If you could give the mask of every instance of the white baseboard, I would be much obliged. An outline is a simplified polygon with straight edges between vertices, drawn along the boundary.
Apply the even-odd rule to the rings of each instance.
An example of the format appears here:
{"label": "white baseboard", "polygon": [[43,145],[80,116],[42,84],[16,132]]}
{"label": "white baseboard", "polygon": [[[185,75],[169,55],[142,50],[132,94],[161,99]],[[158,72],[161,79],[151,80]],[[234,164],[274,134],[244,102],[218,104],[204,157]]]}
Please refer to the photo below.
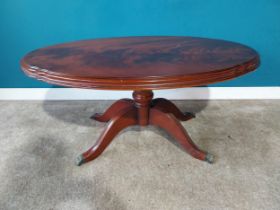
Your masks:
{"label": "white baseboard", "polygon": [[[164,90],[160,90],[154,91],[155,97],[163,97],[168,99],[179,100],[230,100],[237,99],[235,100],[252,99],[280,99],[280,87],[194,87],[192,88],[187,88]],[[131,91],[112,91],[90,90],[86,89],[66,88],[0,88],[0,100],[114,100],[122,98],[131,98]]]}

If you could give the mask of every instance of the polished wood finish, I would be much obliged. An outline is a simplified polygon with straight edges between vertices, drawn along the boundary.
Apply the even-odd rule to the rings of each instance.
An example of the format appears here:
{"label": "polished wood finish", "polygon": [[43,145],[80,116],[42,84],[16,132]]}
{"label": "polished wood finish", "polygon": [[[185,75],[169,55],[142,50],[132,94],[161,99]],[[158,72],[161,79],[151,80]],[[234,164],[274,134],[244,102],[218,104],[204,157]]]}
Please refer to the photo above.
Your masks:
{"label": "polished wood finish", "polygon": [[80,165],[94,159],[100,155],[110,143],[117,134],[123,129],[129,126],[136,125],[137,125],[138,121],[137,120],[137,111],[136,107],[132,106],[131,106],[118,111],[112,118],[105,129],[100,136],[96,143],[84,153],[77,158],[77,165]]}
{"label": "polished wood finish", "polygon": [[144,126],[149,125],[157,126],[165,130],[181,145],[183,149],[196,159],[203,160],[212,163],[213,161],[213,156],[199,149],[193,142],[184,128],[177,119],[184,120],[190,120],[194,116],[190,113],[184,114],[171,102],[165,99],[159,98],[152,100],[153,95],[152,91],[134,91],[133,94],[134,101],[126,99],[122,99],[114,103],[104,114],[98,115],[98,117],[93,117],[99,121],[106,121],[110,120],[106,128],[100,136],[96,143],[89,149],[77,158],[77,165],[81,165],[98,157],[105,149],[116,135],[123,129],[129,126],[136,125]]}
{"label": "polished wood finish", "polygon": [[39,49],[27,54],[21,61],[22,68],[27,75],[49,83],[64,86],[83,88],[108,89],[111,90],[148,90],[174,88],[195,86],[208,84],[234,78],[238,76],[254,70],[259,64],[259,56],[256,51],[242,44],[221,40],[192,37],[160,36],[156,37],[148,37],[134,37],[103,39],[87,40],[57,45]]}
{"label": "polished wood finish", "polygon": [[175,140],[192,156],[200,160],[204,160],[210,162],[211,164],[212,160],[212,156],[211,156],[205,152],[201,151],[193,142],[186,131],[176,118],[170,113],[165,113],[159,110],[155,109],[151,109],[150,114],[150,124],[153,125],[158,126],[162,128],[167,131],[170,135],[174,137]]}
{"label": "polished wood finish", "polygon": [[71,87],[116,90],[133,90],[133,99],[122,99],[116,102],[103,114],[95,114],[91,118],[101,122],[108,122],[108,125],[95,144],[78,158],[77,163],[79,165],[94,159],[100,155],[120,131],[128,126],[137,125],[143,126],[152,125],[160,127],[168,132],[182,147],[186,151],[195,158],[209,162],[213,162],[213,156],[199,149],[193,142],[187,132],[179,122],[189,120],[195,116],[191,113],[182,113],[172,102],[162,98],[153,99],[153,90],[157,89],[176,88],[204,85],[234,78],[254,70],[260,65],[260,59],[258,53],[250,47],[237,43],[221,40],[192,37],[160,36],[147,36],[145,37],[131,37],[87,40],[51,46],[32,51],[21,60],[21,67],[27,75],[52,84]]}
{"label": "polished wood finish", "polygon": [[158,109],[162,111],[163,112],[167,113],[171,113],[178,119],[182,121],[186,121],[190,119],[195,117],[195,115],[194,114],[189,112],[183,113],[177,108],[177,106],[170,101],[166,99],[162,98],[157,98],[152,101],[152,105],[154,109]]}
{"label": "polished wood finish", "polygon": [[138,112],[138,124],[142,126],[148,125],[149,119],[149,110],[150,106],[153,96],[153,92],[151,91],[134,91],[133,94],[134,104],[137,108]]}
{"label": "polished wood finish", "polygon": [[93,119],[100,122],[107,122],[111,119],[112,119],[115,114],[117,110],[121,110],[127,107],[130,107],[134,102],[133,100],[129,99],[122,99],[120,100],[119,100],[110,106],[105,113],[101,114],[102,113],[95,113],[92,117],[91,115],[91,119]]}

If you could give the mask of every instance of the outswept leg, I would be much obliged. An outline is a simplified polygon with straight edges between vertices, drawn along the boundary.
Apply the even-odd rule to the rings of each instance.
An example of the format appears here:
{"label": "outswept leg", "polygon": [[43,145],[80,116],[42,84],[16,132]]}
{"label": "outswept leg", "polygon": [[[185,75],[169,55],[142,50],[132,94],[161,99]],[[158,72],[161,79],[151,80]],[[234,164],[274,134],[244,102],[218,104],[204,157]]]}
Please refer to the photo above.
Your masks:
{"label": "outswept leg", "polygon": [[167,113],[164,112],[158,109],[152,108],[150,110],[150,115],[149,123],[152,125],[158,126],[167,131],[184,149],[186,151],[192,156],[197,159],[207,161],[208,163],[212,163],[213,161],[213,157],[212,155],[201,150],[195,145],[184,128],[180,123],[174,116],[173,114]]}
{"label": "outswept leg", "polygon": [[111,142],[116,135],[123,129],[129,126],[136,125],[138,124],[137,117],[137,109],[133,106],[124,109],[119,112],[119,113],[115,114],[113,118],[111,119],[106,128],[100,136],[96,143],[89,149],[78,157],[76,163],[79,166],[98,157],[106,148]]}
{"label": "outswept leg", "polygon": [[116,115],[117,112],[124,109],[128,107],[132,107],[134,102],[133,101],[132,99],[121,99],[112,104],[104,113],[96,113],[92,116],[90,118],[100,122],[107,122]]}
{"label": "outswept leg", "polygon": [[191,119],[195,117],[196,116],[192,113],[187,112],[185,113],[181,112],[175,104],[168,100],[163,98],[157,98],[153,100],[152,101],[152,106],[155,110],[156,109],[160,110],[166,113],[171,113],[178,119],[182,121],[186,121]]}

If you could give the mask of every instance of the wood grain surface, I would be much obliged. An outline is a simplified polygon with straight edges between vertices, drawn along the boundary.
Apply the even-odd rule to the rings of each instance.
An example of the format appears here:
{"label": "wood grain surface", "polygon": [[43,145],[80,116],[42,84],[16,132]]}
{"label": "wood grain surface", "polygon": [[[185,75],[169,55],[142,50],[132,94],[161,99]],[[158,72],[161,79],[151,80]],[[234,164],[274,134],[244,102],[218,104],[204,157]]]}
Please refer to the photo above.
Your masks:
{"label": "wood grain surface", "polygon": [[144,37],[134,37],[112,38],[79,41],[51,46],[32,51],[21,60],[21,66],[24,72],[28,75],[52,84],[71,87],[116,90],[148,90],[172,88],[198,86],[231,79],[254,70],[259,66],[260,60],[258,53],[250,47],[237,43],[221,40],[191,37],[161,36],[148,36]]}

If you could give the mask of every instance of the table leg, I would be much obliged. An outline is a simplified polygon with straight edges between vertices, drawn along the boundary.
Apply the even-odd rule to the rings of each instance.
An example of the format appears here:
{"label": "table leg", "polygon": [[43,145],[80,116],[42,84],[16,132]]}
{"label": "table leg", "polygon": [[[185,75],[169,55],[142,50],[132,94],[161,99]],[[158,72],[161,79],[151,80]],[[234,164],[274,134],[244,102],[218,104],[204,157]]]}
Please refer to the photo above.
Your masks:
{"label": "table leg", "polygon": [[112,104],[105,112],[106,113],[96,113],[92,116],[90,118],[100,122],[107,122],[120,110],[124,109],[124,108],[133,106],[134,101],[131,99],[121,99]]}
{"label": "table leg", "polygon": [[150,124],[153,125],[160,127],[168,132],[184,149],[186,151],[192,156],[197,159],[206,161],[210,163],[214,162],[213,161],[213,156],[199,149],[194,143],[189,136],[187,132],[177,119],[175,117],[173,114],[169,113],[162,112],[162,111],[157,109],[151,108],[150,111]]}
{"label": "table leg", "polygon": [[199,149],[193,142],[184,128],[178,120],[184,121],[192,118],[195,116],[190,113],[183,114],[176,106],[176,105],[166,99],[160,98],[152,100],[153,96],[152,91],[133,91],[133,99],[121,99],[110,106],[104,114],[95,114],[92,118],[98,121],[105,122],[109,121],[107,126],[95,144],[89,149],[77,158],[77,165],[80,165],[96,158],[103,152],[117,134],[123,129],[129,126],[134,125],[146,126],[147,125],[153,125],[161,127],[174,137],[174,138],[192,157],[211,163],[213,162],[213,156]]}
{"label": "table leg", "polygon": [[193,113],[187,112],[184,113],[179,110],[175,104],[168,100],[163,98],[157,98],[152,100],[152,108],[160,110],[166,113],[171,113],[178,119],[182,121],[186,121],[191,119],[195,117],[195,116]]}
{"label": "table leg", "polygon": [[134,107],[128,107],[119,112],[112,118],[103,132],[100,136],[96,143],[92,147],[82,154],[77,158],[76,163],[79,166],[98,157],[106,148],[111,142],[113,139],[120,131],[129,126],[136,125],[138,124],[137,119],[137,109]]}

